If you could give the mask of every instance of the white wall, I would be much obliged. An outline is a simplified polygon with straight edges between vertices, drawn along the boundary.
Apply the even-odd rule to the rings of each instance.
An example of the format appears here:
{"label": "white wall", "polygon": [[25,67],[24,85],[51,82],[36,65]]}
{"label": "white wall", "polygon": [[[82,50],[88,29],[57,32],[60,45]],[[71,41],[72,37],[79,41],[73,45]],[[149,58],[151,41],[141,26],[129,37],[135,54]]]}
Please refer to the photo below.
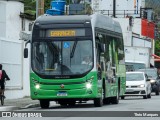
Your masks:
{"label": "white wall", "polygon": [[133,18],[133,25],[132,29],[133,33],[135,33],[141,35],[141,28],[142,30],[141,23],[142,19],[138,18]]}
{"label": "white wall", "polygon": [[[129,25],[129,18],[114,18],[114,20],[118,21],[120,23],[123,35],[124,43],[125,46],[132,46],[147,47],[152,48],[151,42],[153,41],[150,40],[146,41],[143,37],[142,35],[141,37],[141,19],[139,18],[133,18],[133,25],[131,28]],[[136,38],[135,36],[136,34]]]}
{"label": "white wall", "polygon": [[23,70],[22,67],[22,43],[23,42],[19,41],[19,32],[21,29],[21,20],[19,16],[20,11],[24,12],[23,11],[23,4],[18,2],[10,1],[11,2],[4,1],[0,1],[2,11],[5,11],[3,15],[3,19],[6,21],[2,23],[4,24],[0,29],[6,34],[0,36],[0,40],[1,44],[0,48],[1,54],[1,58],[0,63],[4,64],[3,65],[4,70],[5,69],[11,80],[8,82],[6,82],[6,93],[5,93],[7,98],[12,98],[16,97],[19,98],[24,93],[20,93],[17,91],[21,91],[23,88],[22,80],[23,82],[22,75]]}
{"label": "white wall", "polygon": [[[25,60],[24,61],[23,56],[24,42],[19,40],[19,34],[22,29],[22,20],[19,15],[20,15],[20,12],[24,13],[24,7],[23,3],[15,1],[0,1],[0,47],[0,63],[2,63],[4,69],[5,69],[11,80],[6,82],[6,89],[5,94],[7,99],[20,98],[25,97],[23,96],[28,96],[30,95],[29,84],[29,59]],[[26,20],[26,27],[28,23],[29,25],[29,21]]]}
{"label": "white wall", "polygon": [[[0,2],[0,17],[1,15],[0,22],[0,47],[1,49],[2,43],[1,39],[5,37],[6,35],[6,15],[5,17],[6,13],[6,9],[4,8],[6,8],[6,4],[2,2]],[[0,48],[0,56],[2,55],[2,51]],[[2,57],[0,57],[0,62],[2,61]]]}
{"label": "white wall", "polygon": [[129,18],[114,18],[114,20],[119,22],[122,30],[124,42],[125,47],[126,46],[131,46],[132,34],[131,27],[129,25]]}
{"label": "white wall", "polygon": [[4,8],[6,8],[6,4],[2,2],[0,2],[0,17],[1,15],[0,20],[0,37],[5,37],[6,35],[6,28],[5,30],[6,26],[6,15],[5,17],[6,13],[6,9]]}
{"label": "white wall", "polygon": [[[23,84],[24,88],[23,86],[24,89],[23,92],[25,96],[30,96],[30,44],[27,45],[28,51],[29,55],[28,53],[28,58],[23,58],[23,80],[24,80]],[[29,31],[29,23],[33,23],[31,22],[33,21],[25,19],[25,23],[24,21],[25,25],[25,31],[27,34],[31,34],[31,31]],[[24,44],[23,43],[24,47],[23,50],[25,47],[25,42],[23,42]]]}

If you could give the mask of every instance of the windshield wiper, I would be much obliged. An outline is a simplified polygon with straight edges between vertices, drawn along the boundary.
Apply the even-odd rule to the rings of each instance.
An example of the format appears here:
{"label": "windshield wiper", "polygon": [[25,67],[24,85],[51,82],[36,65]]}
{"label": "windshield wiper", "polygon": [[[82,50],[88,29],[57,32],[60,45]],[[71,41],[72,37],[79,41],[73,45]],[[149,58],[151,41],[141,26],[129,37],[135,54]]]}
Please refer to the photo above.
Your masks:
{"label": "windshield wiper", "polygon": [[75,41],[70,55],[70,58],[73,58],[75,51],[77,43],[77,41]]}

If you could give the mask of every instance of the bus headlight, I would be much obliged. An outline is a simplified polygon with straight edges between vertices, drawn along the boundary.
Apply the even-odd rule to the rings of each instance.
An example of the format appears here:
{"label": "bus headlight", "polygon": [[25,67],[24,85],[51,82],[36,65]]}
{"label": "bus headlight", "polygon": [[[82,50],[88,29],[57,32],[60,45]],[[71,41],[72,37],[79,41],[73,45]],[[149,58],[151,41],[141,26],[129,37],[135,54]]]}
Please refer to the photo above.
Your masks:
{"label": "bus headlight", "polygon": [[92,77],[86,80],[86,87],[87,89],[91,89],[93,80],[94,78],[94,76],[92,76]]}
{"label": "bus headlight", "polygon": [[35,86],[36,89],[39,89],[40,87],[39,83],[38,85],[37,83]]}
{"label": "bus headlight", "polygon": [[87,89],[91,89],[92,85],[91,83],[86,83],[86,87]]}

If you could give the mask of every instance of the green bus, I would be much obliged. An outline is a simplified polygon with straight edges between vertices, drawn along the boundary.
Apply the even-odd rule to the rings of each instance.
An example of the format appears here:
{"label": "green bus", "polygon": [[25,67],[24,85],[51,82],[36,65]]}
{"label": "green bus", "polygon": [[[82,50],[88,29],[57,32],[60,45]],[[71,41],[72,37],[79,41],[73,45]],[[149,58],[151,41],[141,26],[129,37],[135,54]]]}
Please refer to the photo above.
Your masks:
{"label": "green bus", "polygon": [[[62,106],[67,105],[74,105],[78,102],[85,102],[92,99],[95,107],[100,107],[104,104],[108,104],[110,103],[115,104],[119,104],[119,97],[124,95],[125,91],[126,79],[125,80],[126,75],[124,55],[124,48],[122,32],[121,28],[118,22],[109,17],[97,14],[92,15],[83,15],[61,16],[56,16],[44,15],[37,18],[34,24],[32,34],[32,38],[29,42],[31,43],[31,63],[30,80],[31,98],[34,100],[39,100],[41,108],[49,108],[50,104],[50,101],[54,101]],[[28,50],[26,47],[24,50],[24,57],[27,58],[28,56]]]}

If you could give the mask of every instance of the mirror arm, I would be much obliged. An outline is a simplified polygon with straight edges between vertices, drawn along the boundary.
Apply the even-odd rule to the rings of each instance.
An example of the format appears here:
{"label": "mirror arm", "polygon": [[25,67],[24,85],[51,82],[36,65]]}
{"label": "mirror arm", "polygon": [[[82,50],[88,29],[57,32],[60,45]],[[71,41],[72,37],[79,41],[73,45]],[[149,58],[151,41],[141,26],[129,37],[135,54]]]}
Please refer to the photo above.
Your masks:
{"label": "mirror arm", "polygon": [[25,48],[26,48],[27,44],[31,42],[30,41],[29,39],[25,44]]}

